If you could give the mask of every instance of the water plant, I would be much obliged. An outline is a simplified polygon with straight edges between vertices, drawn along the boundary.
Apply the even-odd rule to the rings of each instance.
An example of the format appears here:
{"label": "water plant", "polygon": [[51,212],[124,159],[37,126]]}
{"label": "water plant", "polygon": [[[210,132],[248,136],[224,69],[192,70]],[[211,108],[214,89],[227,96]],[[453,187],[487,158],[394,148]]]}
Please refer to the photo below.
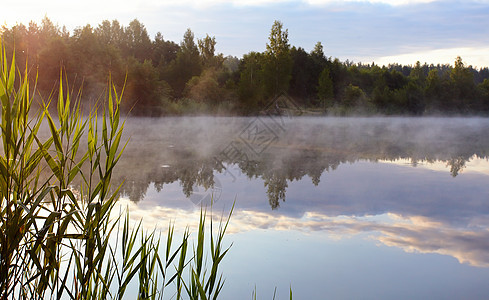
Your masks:
{"label": "water plant", "polygon": [[[0,100],[2,105],[0,175],[0,299],[122,299],[131,285],[138,285],[137,299],[162,299],[166,287],[173,283],[176,289],[174,293],[177,299],[183,298],[183,291],[192,299],[216,299],[223,286],[223,278],[218,273],[218,266],[229,249],[223,250],[222,242],[229,220],[219,227],[217,236],[213,236],[212,219],[210,223],[210,255],[212,259],[208,267],[204,262],[204,238],[206,213],[201,214],[197,241],[193,255],[187,256],[190,233],[186,230],[180,242],[174,243],[174,226],[169,226],[163,255],[160,250],[161,238],[155,231],[145,232],[141,222],[132,227],[128,213],[115,213],[119,187],[110,186],[112,173],[121,156],[124,146],[121,142],[124,122],[120,120],[120,108],[123,91],[119,94],[109,78],[103,102],[91,109],[86,120],[81,112],[81,91],[76,94],[65,87],[62,74],[59,81],[56,100],[35,97],[35,85],[30,85],[27,66],[23,71],[17,69],[14,54],[9,62],[0,41]],[[49,136],[43,139],[39,129],[43,126],[48,126]],[[34,98],[39,99],[39,110],[33,111]],[[190,274],[188,282],[185,278],[186,272]],[[53,114],[52,105],[57,105]]]}

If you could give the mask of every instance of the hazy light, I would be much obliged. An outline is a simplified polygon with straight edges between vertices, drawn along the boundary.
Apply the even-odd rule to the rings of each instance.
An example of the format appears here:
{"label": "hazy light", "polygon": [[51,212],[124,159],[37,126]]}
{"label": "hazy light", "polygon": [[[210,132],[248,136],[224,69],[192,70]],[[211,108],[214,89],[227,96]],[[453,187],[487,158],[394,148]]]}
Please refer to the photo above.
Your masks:
{"label": "hazy light", "polygon": [[[413,161],[409,159],[398,159],[393,161],[387,160],[379,160],[378,163],[391,164],[412,167],[414,163],[416,167],[419,168],[435,171],[439,171],[444,173],[449,174],[450,170],[450,166],[447,165],[447,162],[441,161],[428,162],[423,160],[420,160],[413,163]],[[465,164],[465,168],[461,170],[459,174],[474,173],[483,174],[489,176],[489,167],[488,160],[484,158],[480,158],[475,155],[469,160]]]}
{"label": "hazy light", "polygon": [[466,65],[472,65],[474,68],[479,67],[484,67],[489,66],[489,47],[475,48],[470,48],[458,48],[440,49],[424,51],[420,51],[376,58],[370,59],[364,59],[363,62],[368,63],[372,61],[379,65],[387,65],[395,62],[404,65],[415,65],[418,60],[421,64],[425,63],[432,64],[448,64],[453,65],[457,56],[460,56]]}

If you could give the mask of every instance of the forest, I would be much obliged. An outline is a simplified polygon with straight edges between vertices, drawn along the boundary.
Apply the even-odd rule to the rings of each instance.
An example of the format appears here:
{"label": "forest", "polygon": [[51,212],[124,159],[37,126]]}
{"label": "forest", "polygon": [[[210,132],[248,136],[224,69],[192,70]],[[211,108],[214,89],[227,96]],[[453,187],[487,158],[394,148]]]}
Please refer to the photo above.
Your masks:
{"label": "forest", "polygon": [[191,29],[187,29],[179,43],[165,39],[159,31],[152,40],[143,24],[135,18],[126,27],[115,20],[101,22],[96,28],[89,25],[78,27],[71,32],[45,17],[40,24],[33,22],[0,28],[0,35],[8,58],[14,53],[18,66],[27,66],[29,80],[36,83],[36,99],[43,101],[54,98],[61,75],[73,92],[83,91],[83,108],[92,107],[103,95],[109,76],[120,88],[124,87],[124,100],[121,108],[126,114],[144,116],[189,115],[205,114],[216,115],[252,115],[260,113],[277,94],[284,93],[297,104],[305,114],[350,115],[374,115],[378,114],[395,115],[485,115],[489,114],[489,71],[487,67],[477,69],[465,64],[461,57],[454,58],[454,65],[429,65],[418,62],[414,65],[391,64],[387,66],[341,61],[325,54],[322,42],[317,42],[313,50],[307,53],[302,47],[290,46],[288,31],[279,20],[272,24],[265,52],[251,51],[239,58],[216,52],[216,37],[208,35],[197,39]]}

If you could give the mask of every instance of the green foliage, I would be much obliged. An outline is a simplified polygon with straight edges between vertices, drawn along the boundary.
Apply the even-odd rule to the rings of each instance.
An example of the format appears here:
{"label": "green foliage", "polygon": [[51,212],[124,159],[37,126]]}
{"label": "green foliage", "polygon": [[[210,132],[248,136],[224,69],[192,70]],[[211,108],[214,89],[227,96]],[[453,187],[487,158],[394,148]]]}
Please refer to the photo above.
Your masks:
{"label": "green foliage", "polygon": [[331,102],[333,98],[334,94],[333,93],[333,82],[330,76],[330,74],[329,69],[325,68],[321,73],[318,81],[318,97],[324,105],[321,105],[325,108],[331,105],[332,104]]}
{"label": "green foliage", "polygon": [[151,59],[151,52],[152,44],[146,29],[145,26],[136,19],[130,22],[128,27],[126,28],[125,32],[127,47],[127,56],[133,56],[141,62]]}
{"label": "green foliage", "polygon": [[190,263],[190,279],[188,282],[182,281],[186,292],[190,299],[217,299],[224,285],[224,280],[218,269],[220,263],[231,247],[223,248],[223,240],[234,206],[233,204],[226,222],[221,221],[217,232],[217,236],[214,235],[212,216],[210,223],[210,237],[209,241],[210,245],[210,270],[206,268],[208,262],[205,256],[204,250],[205,238],[205,224],[206,214],[201,210],[200,220],[197,235],[197,244],[193,251],[193,259]]}
{"label": "green foliage", "polygon": [[344,93],[344,97],[342,103],[345,107],[352,107],[361,104],[361,102],[365,100],[365,94],[361,88],[357,86],[350,84],[345,89]]}
{"label": "green foliage", "polygon": [[465,66],[460,56],[456,60],[453,68],[450,73],[452,96],[453,94],[453,104],[458,111],[464,111],[470,108],[470,102],[474,96],[475,86],[474,81],[474,77],[471,71],[467,68]]}
{"label": "green foliage", "polygon": [[288,40],[288,29],[283,30],[283,24],[279,21],[276,20],[272,26],[270,33],[269,40],[266,46],[265,58],[263,66],[263,72],[265,80],[264,82],[266,94],[268,97],[272,97],[281,92],[288,91],[290,79],[291,79],[292,65],[293,63],[290,54],[290,46]]}
{"label": "green foliage", "polygon": [[198,41],[198,45],[199,49],[202,59],[204,65],[207,66],[214,66],[215,64],[214,60],[215,54],[215,48],[216,42],[215,37],[210,37],[207,33],[205,39],[199,39]]}
{"label": "green foliage", "polygon": [[416,82],[416,84],[422,87],[423,87],[424,83],[426,79],[426,75],[424,74],[424,70],[423,70],[419,61],[417,61],[415,66],[412,69],[409,75],[409,79]]}
{"label": "green foliage", "polygon": [[155,37],[152,47],[152,62],[155,67],[159,69],[164,70],[165,66],[175,59],[180,48],[177,44],[171,41],[164,41],[162,33],[158,32]]}
{"label": "green foliage", "polygon": [[171,62],[163,78],[165,80],[172,86],[176,97],[182,97],[186,84],[192,77],[200,75],[202,68],[199,52],[194,40],[194,33],[188,28],[184,35],[183,40],[180,45],[180,50],[177,54],[176,59]]}
{"label": "green foliage", "polygon": [[257,108],[259,102],[263,100],[264,96],[264,78],[262,69],[264,64],[265,56],[261,53],[255,52],[251,52],[245,55],[244,55],[239,68],[240,79],[238,85],[238,93],[240,98],[241,110],[246,113],[251,112]]}
{"label": "green foliage", "polygon": [[122,107],[126,111],[130,111],[136,115],[140,115],[159,116],[163,114],[163,101],[166,99],[171,99],[173,91],[167,82],[159,79],[157,70],[152,66],[151,61],[147,60],[141,63],[134,58],[128,60],[127,77],[132,80],[128,80],[125,91],[125,96],[126,100]]}
{"label": "green foliage", "polygon": [[435,97],[441,93],[442,86],[441,84],[441,80],[439,76],[439,72],[437,69],[433,69],[431,70],[430,70],[426,79],[426,95],[430,97]]}
{"label": "green foliage", "polygon": [[425,108],[425,98],[424,91],[421,85],[416,81],[412,81],[404,88],[406,95],[406,101],[405,106],[408,113],[415,115],[420,115],[424,112]]}
{"label": "green foliage", "polygon": [[311,52],[311,56],[317,61],[320,63],[325,63],[326,61],[324,53],[324,49],[322,44],[321,42],[317,42],[314,47],[314,48]]}
{"label": "green foliage", "polygon": [[481,109],[485,111],[488,111],[489,109],[489,79],[486,79],[478,86],[479,92],[481,95]]}
{"label": "green foliage", "polygon": [[190,98],[199,102],[207,103],[211,105],[216,105],[225,98],[225,90],[219,86],[217,78],[217,70],[209,69],[205,71],[199,76],[196,76],[189,80],[186,87],[186,95]]}
{"label": "green foliage", "polygon": [[[45,17],[39,26],[33,22],[26,26],[19,24],[9,28],[3,26],[0,30],[4,42],[6,54],[10,57],[15,53],[18,65],[27,65],[29,70],[38,70],[27,75],[31,85],[35,83],[39,95],[47,99],[51,94],[56,97],[56,84],[60,67],[66,71],[65,81],[70,82],[72,90],[84,89],[82,108],[90,107],[100,98],[106,85],[106,72],[110,71],[115,82],[125,82],[127,87],[126,100],[121,109],[132,114],[157,116],[170,114],[201,113],[216,113],[215,106],[236,107],[241,114],[253,114],[262,110],[271,98],[282,92],[289,94],[305,109],[318,109],[326,106],[338,108],[351,101],[344,98],[346,89],[349,85],[360,87],[377,112],[386,114],[463,113],[489,114],[483,81],[489,78],[489,70],[485,68],[478,70],[466,65],[459,56],[452,65],[429,65],[418,62],[413,66],[394,64],[380,67],[374,64],[354,64],[348,60],[344,62],[325,56],[325,49],[319,41],[309,53],[302,48],[289,45],[288,31],[279,20],[273,23],[264,52],[248,52],[242,59],[226,57],[216,52],[216,39],[207,33],[204,38],[195,40],[193,32],[188,28],[179,44],[164,39],[159,31],[152,41],[143,24],[136,19],[124,27],[116,20],[111,21],[105,20],[95,28],[89,25],[79,27],[71,34]],[[321,74],[325,69],[329,70],[330,83],[326,76]],[[205,110],[196,113],[198,106]],[[223,95],[225,101],[216,101]],[[187,102],[192,105],[179,105]]]}
{"label": "green foliage", "polygon": [[289,90],[289,94],[295,98],[302,105],[311,107],[316,104],[318,79],[322,70],[320,61],[318,61],[319,57],[312,54],[308,54],[304,49],[292,47],[290,51],[293,62],[290,85]]}

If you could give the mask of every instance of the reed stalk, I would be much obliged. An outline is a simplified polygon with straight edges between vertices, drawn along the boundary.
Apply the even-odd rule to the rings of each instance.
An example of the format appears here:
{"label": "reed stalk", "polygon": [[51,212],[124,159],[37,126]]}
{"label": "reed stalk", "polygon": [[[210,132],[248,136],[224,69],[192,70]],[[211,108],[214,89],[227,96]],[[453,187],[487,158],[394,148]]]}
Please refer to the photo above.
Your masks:
{"label": "reed stalk", "polygon": [[[209,272],[204,261],[206,213],[202,212],[199,224],[198,238],[192,256],[187,256],[189,233],[187,229],[180,242],[175,242],[173,226],[169,226],[164,248],[158,232],[145,232],[141,222],[131,227],[129,213],[114,213],[120,187],[111,187],[112,173],[120,158],[125,146],[122,142],[124,123],[120,118],[120,108],[123,91],[119,93],[109,78],[104,99],[85,118],[81,112],[81,92],[71,92],[61,72],[57,90],[58,98],[41,99],[38,111],[33,111],[35,85],[29,83],[27,65],[24,70],[17,69],[14,55],[9,61],[0,40],[0,88],[1,114],[0,199],[0,300],[13,299],[123,299],[132,283],[137,285],[138,299],[161,299],[168,285],[174,286],[174,297],[181,299],[185,291],[190,299],[216,299],[224,284],[223,276],[218,274],[218,267],[229,248],[223,249],[223,239],[229,220],[221,223],[216,237],[210,220],[210,257]],[[39,133],[43,124],[49,128],[49,137],[43,139]],[[185,280],[186,269],[190,275],[190,281]],[[55,113],[51,112],[52,105],[56,106]]]}

